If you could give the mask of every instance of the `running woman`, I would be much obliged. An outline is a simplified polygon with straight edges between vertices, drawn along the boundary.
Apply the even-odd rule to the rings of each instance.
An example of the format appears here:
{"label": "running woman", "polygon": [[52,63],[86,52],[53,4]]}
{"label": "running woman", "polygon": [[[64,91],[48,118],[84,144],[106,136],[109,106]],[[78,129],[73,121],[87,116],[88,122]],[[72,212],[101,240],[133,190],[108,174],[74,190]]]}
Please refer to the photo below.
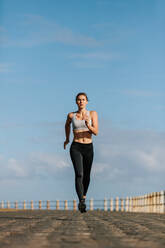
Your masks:
{"label": "running woman", "polygon": [[85,200],[88,188],[90,181],[90,174],[94,155],[92,139],[92,134],[97,135],[98,133],[98,116],[96,111],[90,111],[86,110],[86,106],[88,103],[88,98],[85,92],[79,92],[76,97],[76,103],[79,109],[75,112],[71,112],[67,115],[67,119],[65,125],[65,129],[66,139],[64,143],[64,149],[66,149],[66,145],[69,143],[70,129],[70,124],[72,123],[74,137],[70,147],[70,155],[73,165],[75,173],[75,186],[79,201],[78,207],[81,213],[86,212],[86,207]]}

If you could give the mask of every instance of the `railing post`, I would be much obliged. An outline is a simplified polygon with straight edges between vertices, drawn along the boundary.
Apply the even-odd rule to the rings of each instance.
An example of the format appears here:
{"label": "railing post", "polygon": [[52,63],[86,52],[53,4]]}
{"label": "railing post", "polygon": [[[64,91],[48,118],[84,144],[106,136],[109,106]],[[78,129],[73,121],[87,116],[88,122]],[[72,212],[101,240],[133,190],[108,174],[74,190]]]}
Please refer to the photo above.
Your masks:
{"label": "railing post", "polygon": [[138,199],[138,211],[141,212],[141,196],[139,196]]}
{"label": "railing post", "polygon": [[147,211],[149,214],[150,210],[150,194],[148,192],[147,197]]}
{"label": "railing post", "polygon": [[131,196],[131,213],[133,210],[133,200]]}
{"label": "railing post", "polygon": [[152,204],[151,199],[151,194],[149,192],[148,197],[148,212],[151,213],[152,211],[151,212],[152,208],[151,210],[152,206],[151,202]]}
{"label": "railing post", "polygon": [[23,209],[26,209],[26,201],[24,199],[23,205]]}
{"label": "railing post", "polygon": [[136,212],[138,212],[138,196],[135,197],[136,201]]}
{"label": "railing post", "polygon": [[147,194],[145,194],[144,197],[144,212],[147,212]]}
{"label": "railing post", "polygon": [[152,191],[151,196],[151,211],[153,214],[154,210],[154,193]]}
{"label": "railing post", "polygon": [[104,211],[107,211],[107,200],[108,199],[104,198]]}
{"label": "railing post", "polygon": [[142,212],[141,205],[141,196],[139,196],[138,199],[138,211],[141,212]]}
{"label": "railing post", "polygon": [[91,198],[90,201],[90,209],[92,212],[93,208],[93,198]]}
{"label": "railing post", "polygon": [[33,200],[31,200],[31,210],[35,209],[34,208]]}
{"label": "railing post", "polygon": [[137,212],[137,197],[136,195],[134,199],[135,203],[135,212]]}
{"label": "railing post", "polygon": [[4,207],[4,201],[2,199],[1,204],[1,209],[5,208]]}
{"label": "railing post", "polygon": [[154,192],[153,195],[153,212],[156,213],[156,192]]}
{"label": "railing post", "polygon": [[59,210],[60,208],[59,204],[59,200],[56,200],[56,210]]}
{"label": "railing post", "polygon": [[160,204],[160,213],[165,213],[165,191],[162,190],[160,193],[161,194],[160,199],[161,197]]}
{"label": "railing post", "polygon": [[135,199],[135,207],[137,213],[138,211],[138,196],[136,196]]}
{"label": "railing post", "polygon": [[159,195],[157,191],[156,193],[156,213],[160,212],[159,211]]}
{"label": "railing post", "polygon": [[150,211],[150,194],[147,194],[147,213],[151,212]]}
{"label": "railing post", "polygon": [[137,212],[137,207],[136,206],[137,202],[137,198],[135,196],[134,198],[134,212]]}
{"label": "railing post", "polygon": [[74,211],[77,210],[77,205],[76,200],[73,200],[73,209]]}
{"label": "railing post", "polygon": [[158,203],[159,201],[158,206],[158,213],[160,213],[161,209],[161,192],[158,192]]}
{"label": "railing post", "polygon": [[141,201],[140,199],[141,203],[141,211],[144,212],[144,198],[142,194],[140,197]]}
{"label": "railing post", "polygon": [[134,212],[134,204],[135,206],[134,200],[135,202],[134,197],[132,197],[132,212]]}
{"label": "railing post", "polygon": [[148,211],[148,194],[146,194],[146,214]]}
{"label": "railing post", "polygon": [[132,212],[132,196],[131,198],[130,196],[128,201],[129,201],[128,211],[131,212]]}
{"label": "railing post", "polygon": [[128,202],[129,198],[127,196],[126,198],[126,212],[128,212]]}
{"label": "railing post", "polygon": [[68,205],[67,200],[65,200],[64,205],[64,209],[67,210],[68,210]]}
{"label": "railing post", "polygon": [[10,201],[7,201],[7,209],[11,208],[10,207]]}
{"label": "railing post", "polygon": [[141,212],[141,204],[140,206],[141,200],[141,196],[138,196],[138,212]]}
{"label": "railing post", "polygon": [[139,197],[137,195],[136,197],[136,212],[139,212],[139,204],[138,206],[139,201]]}
{"label": "railing post", "polygon": [[116,197],[115,204],[115,209],[118,213],[119,209],[119,197]]}
{"label": "railing post", "polygon": [[130,197],[128,197],[128,212],[130,212]]}
{"label": "railing post", "polygon": [[40,199],[39,202],[39,209],[42,209],[42,204]]}
{"label": "railing post", "polygon": [[137,212],[137,197],[135,197],[134,201],[135,199],[135,212]]}
{"label": "railing post", "polygon": [[51,201],[47,200],[47,208],[49,211],[50,207],[50,202]]}
{"label": "railing post", "polygon": [[143,196],[141,195],[140,197],[141,201],[140,199],[141,205],[141,212],[144,212],[144,207]]}
{"label": "railing post", "polygon": [[18,209],[18,201],[15,201],[15,209]]}
{"label": "railing post", "polygon": [[113,198],[111,198],[110,201],[110,211],[113,211],[114,209],[113,202]]}
{"label": "railing post", "polygon": [[122,198],[120,199],[121,205],[121,210],[123,213],[124,209],[124,199]]}
{"label": "railing post", "polygon": [[150,213],[153,213],[153,195],[154,194],[150,193]]}
{"label": "railing post", "polygon": [[141,209],[143,213],[145,210],[145,208],[144,203],[145,205],[144,199],[144,195],[141,195]]}

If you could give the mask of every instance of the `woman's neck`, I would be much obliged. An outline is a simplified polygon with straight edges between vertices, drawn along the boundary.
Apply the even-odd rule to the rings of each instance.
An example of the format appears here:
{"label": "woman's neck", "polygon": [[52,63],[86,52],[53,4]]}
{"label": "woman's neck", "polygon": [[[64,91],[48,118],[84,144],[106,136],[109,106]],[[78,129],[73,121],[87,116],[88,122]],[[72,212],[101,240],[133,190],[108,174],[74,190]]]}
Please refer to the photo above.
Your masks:
{"label": "woman's neck", "polygon": [[78,109],[78,111],[77,112],[81,114],[84,114],[88,111],[84,108],[82,109]]}

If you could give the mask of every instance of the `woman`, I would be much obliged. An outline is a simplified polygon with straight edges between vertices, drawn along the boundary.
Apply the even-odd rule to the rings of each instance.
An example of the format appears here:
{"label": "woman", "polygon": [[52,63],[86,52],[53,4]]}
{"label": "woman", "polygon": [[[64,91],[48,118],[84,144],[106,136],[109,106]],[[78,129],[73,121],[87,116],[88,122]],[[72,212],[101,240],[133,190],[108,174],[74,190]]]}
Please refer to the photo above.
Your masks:
{"label": "woman", "polygon": [[70,129],[70,125],[72,122],[73,132],[74,138],[70,147],[70,155],[73,165],[75,173],[75,186],[76,190],[79,200],[78,209],[79,207],[80,212],[86,212],[86,206],[85,201],[86,195],[90,181],[90,174],[94,155],[92,139],[92,134],[97,135],[98,133],[98,116],[96,111],[90,111],[86,110],[86,106],[88,103],[88,98],[86,93],[82,92],[77,94],[76,99],[76,103],[79,109],[75,112],[71,112],[67,115],[67,119],[65,125],[65,129],[66,139],[64,143],[64,149],[66,149],[66,145],[69,143]]}

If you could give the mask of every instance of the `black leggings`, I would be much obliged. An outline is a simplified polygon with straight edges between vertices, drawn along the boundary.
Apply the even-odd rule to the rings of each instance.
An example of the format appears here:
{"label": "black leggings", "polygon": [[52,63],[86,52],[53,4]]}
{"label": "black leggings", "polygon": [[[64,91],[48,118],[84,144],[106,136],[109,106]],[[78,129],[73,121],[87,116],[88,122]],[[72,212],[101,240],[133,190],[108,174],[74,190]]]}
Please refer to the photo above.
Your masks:
{"label": "black leggings", "polygon": [[72,162],[74,167],[75,175],[75,186],[79,201],[84,198],[82,197],[86,195],[90,181],[90,175],[93,159],[94,154],[93,147],[93,143],[85,144],[73,141],[70,147],[70,154]]}

